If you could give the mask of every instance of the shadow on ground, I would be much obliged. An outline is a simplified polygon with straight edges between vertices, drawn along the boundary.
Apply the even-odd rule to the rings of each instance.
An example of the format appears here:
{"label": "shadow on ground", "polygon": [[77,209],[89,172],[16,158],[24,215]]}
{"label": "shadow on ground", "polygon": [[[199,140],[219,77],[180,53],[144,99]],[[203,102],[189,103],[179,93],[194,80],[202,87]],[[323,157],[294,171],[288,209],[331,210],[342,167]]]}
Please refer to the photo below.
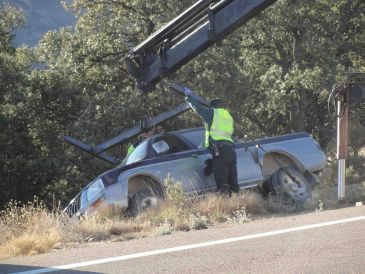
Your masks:
{"label": "shadow on ground", "polygon": [[64,270],[48,267],[29,266],[21,265],[4,264],[0,264],[0,274],[17,273],[22,273],[26,274],[35,273],[60,273],[64,274],[79,273],[92,273],[97,274],[101,272],[80,271],[73,269],[68,270]]}

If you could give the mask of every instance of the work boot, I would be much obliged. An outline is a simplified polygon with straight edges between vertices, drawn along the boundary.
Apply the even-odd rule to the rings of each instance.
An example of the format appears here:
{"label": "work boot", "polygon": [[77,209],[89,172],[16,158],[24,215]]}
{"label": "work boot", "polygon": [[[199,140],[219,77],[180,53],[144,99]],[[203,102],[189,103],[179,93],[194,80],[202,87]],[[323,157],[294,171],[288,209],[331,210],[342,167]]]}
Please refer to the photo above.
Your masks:
{"label": "work boot", "polygon": [[224,185],[221,187],[216,189],[215,193],[216,195],[227,196],[231,196],[230,191],[230,189],[228,185]]}

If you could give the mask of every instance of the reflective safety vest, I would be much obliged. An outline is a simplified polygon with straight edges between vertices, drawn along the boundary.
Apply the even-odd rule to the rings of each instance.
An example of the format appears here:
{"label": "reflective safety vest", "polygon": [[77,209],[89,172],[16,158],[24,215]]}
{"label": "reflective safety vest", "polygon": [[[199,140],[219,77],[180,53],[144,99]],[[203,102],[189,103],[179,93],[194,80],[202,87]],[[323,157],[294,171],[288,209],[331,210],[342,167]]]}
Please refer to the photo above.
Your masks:
{"label": "reflective safety vest", "polygon": [[211,128],[209,131],[207,124],[205,125],[206,131],[205,138],[206,136],[205,143],[205,147],[209,147],[209,137],[210,137],[214,140],[218,141],[221,140],[225,140],[229,141],[233,143],[232,137],[234,130],[234,122],[232,117],[229,112],[225,109],[221,108],[213,108],[214,112],[212,124]]}
{"label": "reflective safety vest", "polygon": [[128,147],[127,156],[129,156],[135,149],[133,144],[132,144]]}

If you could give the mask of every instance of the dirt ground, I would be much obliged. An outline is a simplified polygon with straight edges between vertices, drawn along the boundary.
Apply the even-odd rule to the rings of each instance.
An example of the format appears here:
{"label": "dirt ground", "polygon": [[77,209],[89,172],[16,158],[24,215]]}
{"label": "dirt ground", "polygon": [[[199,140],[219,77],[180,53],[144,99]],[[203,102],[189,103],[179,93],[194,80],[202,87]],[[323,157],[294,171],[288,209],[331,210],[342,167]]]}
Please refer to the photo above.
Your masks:
{"label": "dirt ground", "polygon": [[365,202],[365,192],[363,184],[352,184],[346,186],[345,196],[345,200],[341,203],[338,202],[338,191],[337,186],[322,186],[314,189],[312,195],[312,201],[321,201],[318,203],[322,203],[322,209],[324,210],[328,209],[332,209],[349,206],[352,206],[356,204],[356,202]]}

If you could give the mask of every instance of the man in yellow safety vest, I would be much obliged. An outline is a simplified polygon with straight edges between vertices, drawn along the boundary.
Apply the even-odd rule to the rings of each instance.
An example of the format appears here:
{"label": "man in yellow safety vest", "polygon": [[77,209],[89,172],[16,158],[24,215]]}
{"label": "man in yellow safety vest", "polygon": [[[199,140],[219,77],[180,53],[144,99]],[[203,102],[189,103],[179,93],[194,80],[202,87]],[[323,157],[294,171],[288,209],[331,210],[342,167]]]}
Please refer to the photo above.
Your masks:
{"label": "man in yellow safety vest", "polygon": [[217,186],[216,192],[220,194],[231,194],[231,192],[237,193],[239,190],[237,179],[237,159],[233,140],[232,136],[234,131],[234,121],[229,111],[222,107],[222,103],[220,99],[215,99],[210,102],[210,107],[204,107],[201,103],[190,96],[192,92],[189,88],[185,87],[184,92],[187,101],[191,107],[202,119],[206,130],[205,135],[205,147],[209,149],[213,156],[212,162],[213,172]]}

